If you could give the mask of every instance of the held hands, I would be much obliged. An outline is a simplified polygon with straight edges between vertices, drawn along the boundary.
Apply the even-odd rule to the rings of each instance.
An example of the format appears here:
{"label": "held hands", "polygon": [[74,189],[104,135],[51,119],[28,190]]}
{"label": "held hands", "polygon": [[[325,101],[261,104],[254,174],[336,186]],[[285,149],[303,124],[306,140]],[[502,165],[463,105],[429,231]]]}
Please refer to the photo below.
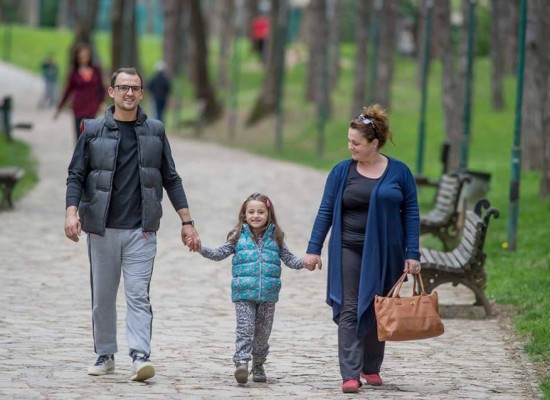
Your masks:
{"label": "held hands", "polygon": [[302,258],[304,267],[305,268],[309,270],[312,271],[318,266],[319,271],[322,267],[322,264],[320,255],[312,254],[307,254]]}
{"label": "held hands", "polygon": [[195,228],[191,225],[183,225],[181,231],[181,236],[183,244],[189,248],[189,251],[194,252],[201,250],[201,243],[200,238]]}
{"label": "held hands", "polygon": [[416,274],[420,273],[421,269],[420,262],[416,260],[412,259],[406,259],[405,262],[404,272],[409,273],[407,274],[412,274],[416,275]]}

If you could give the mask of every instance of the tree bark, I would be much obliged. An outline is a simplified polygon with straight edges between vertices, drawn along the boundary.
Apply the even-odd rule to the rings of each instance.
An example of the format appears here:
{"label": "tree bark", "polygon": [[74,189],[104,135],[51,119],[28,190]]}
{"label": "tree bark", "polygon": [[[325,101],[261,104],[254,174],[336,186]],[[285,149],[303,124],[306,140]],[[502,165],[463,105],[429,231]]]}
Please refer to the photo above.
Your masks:
{"label": "tree bark", "polygon": [[177,0],[164,0],[162,3],[164,20],[163,31],[163,59],[166,65],[166,71],[169,76],[173,76],[177,74],[183,64],[183,61],[181,48],[185,46],[181,43],[186,40],[186,36],[180,36],[180,28],[182,24],[183,16],[184,2]]}
{"label": "tree bark", "polygon": [[234,0],[224,0],[220,12],[221,12],[219,38],[220,48],[218,60],[218,86],[225,91],[228,89],[228,74],[230,55],[229,57],[230,52],[229,52],[231,45],[235,38],[236,28],[234,20],[235,10],[235,5]]}
{"label": "tree bark", "polygon": [[306,12],[310,14],[310,20],[316,22],[309,25],[310,30],[308,36],[308,42],[309,52],[305,98],[308,101],[314,101],[318,100],[321,94],[319,90],[321,82],[322,76],[323,51],[327,44],[328,36],[326,26],[326,16],[326,0],[316,0],[310,2]]}
{"label": "tree bark", "polygon": [[24,22],[27,26],[34,27],[39,26],[40,20],[40,0],[22,0],[21,3],[23,15]]}
{"label": "tree bark", "polygon": [[283,95],[278,84],[277,77],[284,73],[285,63],[285,38],[276,34],[278,25],[286,26],[288,18],[287,8],[285,0],[271,0],[270,29],[268,45],[268,52],[271,56],[267,60],[264,78],[260,95],[255,104],[246,122],[248,126],[253,125],[269,115],[275,113],[279,96]]}
{"label": "tree bark", "polygon": [[383,18],[380,28],[378,58],[376,78],[375,82],[374,101],[385,108],[390,108],[391,104],[391,85],[393,80],[394,60],[396,37],[397,0],[385,0],[383,3],[382,14]]}
{"label": "tree bark", "polygon": [[112,64],[111,66],[113,71],[123,67],[133,67],[139,70],[138,47],[138,37],[136,27],[136,14],[135,5],[136,0],[118,0],[113,3],[111,18],[112,16]]}
{"label": "tree bark", "polygon": [[354,79],[352,106],[351,115],[355,115],[359,113],[366,104],[367,76],[368,31],[368,19],[372,5],[370,1],[359,1],[357,4],[356,34],[355,41],[356,52],[354,65],[355,67],[353,75]]}
{"label": "tree bark", "polygon": [[69,1],[67,0],[60,0],[58,4],[57,24],[57,28],[66,28],[68,25],[68,15],[69,7],[68,5]]}
{"label": "tree bark", "polygon": [[517,68],[519,19],[520,0],[506,0],[508,1],[503,1],[501,7],[503,7],[504,17],[502,27],[503,32],[502,35],[505,45],[503,50],[504,54],[504,58],[505,72],[508,74],[516,74]]}
{"label": "tree bark", "polygon": [[536,0],[540,8],[538,13],[540,26],[540,32],[539,39],[541,44],[540,61],[543,71],[541,71],[543,77],[541,109],[542,109],[542,148],[541,177],[539,194],[541,198],[550,198],[550,41],[547,39],[550,38],[550,4],[544,0]]}
{"label": "tree bark", "polygon": [[544,66],[541,65],[543,48],[540,39],[540,4],[538,0],[531,1],[527,10],[527,22],[525,44],[524,86],[523,99],[523,109],[529,112],[523,112],[521,129],[522,135],[522,169],[530,171],[542,168],[542,158],[541,145],[543,139],[542,134],[543,96],[545,87],[544,82],[544,78],[542,73]]}
{"label": "tree bark", "polygon": [[215,121],[221,116],[223,111],[222,106],[218,101],[214,90],[211,83],[208,71],[208,53],[206,33],[206,28],[199,0],[190,0],[191,29],[193,33],[193,39],[195,52],[195,58],[193,64],[194,74],[196,78],[193,81],[195,88],[195,95],[198,101],[202,103],[201,109],[203,110],[201,117],[202,121],[207,124]]}
{"label": "tree bark", "polygon": [[504,2],[501,0],[491,0],[491,28],[490,48],[491,68],[492,72],[491,77],[491,96],[493,109],[498,110],[503,110],[505,107],[505,103],[503,87],[504,63],[504,42],[502,25],[508,23],[504,19]]}
{"label": "tree bark", "polygon": [[448,162],[448,168],[451,172],[459,167],[460,159],[460,145],[463,109],[463,98],[462,87],[459,83],[454,54],[450,17],[450,4],[449,0],[441,0],[434,2],[434,24],[437,19],[440,29],[437,38],[438,44],[442,50],[441,56],[442,70],[442,89],[443,105],[445,120],[445,140],[450,144],[450,148]]}
{"label": "tree bark", "polygon": [[99,0],[91,0],[84,2],[79,2],[75,0],[69,0],[69,8],[73,18],[75,35],[73,44],[71,47],[78,43],[85,43],[93,46],[93,40],[92,35],[95,25],[99,3]]}
{"label": "tree bark", "polygon": [[329,32],[328,46],[329,52],[329,92],[332,93],[335,89],[337,87],[340,75],[340,33],[339,35],[342,6],[342,0],[328,0],[329,18],[328,24]]}

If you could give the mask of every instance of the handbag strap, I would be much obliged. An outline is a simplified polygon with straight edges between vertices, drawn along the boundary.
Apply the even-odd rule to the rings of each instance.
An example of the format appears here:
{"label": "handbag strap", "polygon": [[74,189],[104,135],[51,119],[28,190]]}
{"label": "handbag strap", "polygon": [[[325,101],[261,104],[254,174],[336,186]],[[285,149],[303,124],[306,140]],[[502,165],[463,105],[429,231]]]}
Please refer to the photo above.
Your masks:
{"label": "handbag strap", "polygon": [[[420,273],[416,274],[413,274],[414,281],[413,282],[413,296],[423,295],[427,295],[424,287],[422,278]],[[391,289],[388,293],[387,297],[400,297],[399,294],[402,286],[408,274],[404,272]],[[416,288],[419,288],[421,292],[419,293],[417,292]]]}

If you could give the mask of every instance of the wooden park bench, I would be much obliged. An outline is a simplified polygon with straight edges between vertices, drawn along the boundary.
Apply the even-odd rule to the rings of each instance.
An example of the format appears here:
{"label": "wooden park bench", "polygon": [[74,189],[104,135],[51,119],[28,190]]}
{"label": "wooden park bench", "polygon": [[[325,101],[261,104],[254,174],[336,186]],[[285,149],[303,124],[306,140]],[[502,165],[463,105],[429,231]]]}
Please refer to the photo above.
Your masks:
{"label": "wooden park bench", "polygon": [[487,279],[484,269],[486,255],[483,250],[488,227],[491,216],[498,218],[499,214],[498,210],[492,208],[487,200],[483,199],[477,203],[474,210],[467,210],[460,244],[453,251],[440,251],[424,248],[420,248],[421,256],[422,277],[425,289],[429,292],[441,284],[450,282],[455,286],[461,284],[472,290],[476,297],[476,305],[483,305],[487,316],[491,314],[490,304],[484,292]]}
{"label": "wooden park bench", "polygon": [[434,208],[428,213],[420,216],[420,234],[432,234],[441,240],[444,250],[448,250],[454,247],[458,243],[459,229],[458,225],[459,221],[459,202],[462,189],[465,183],[469,181],[468,175],[458,174],[444,174],[438,182],[434,204]]}
{"label": "wooden park bench", "polygon": [[2,167],[0,170],[0,186],[2,194],[2,201],[0,204],[0,208],[13,208],[12,192],[17,182],[22,178],[24,174],[24,170],[20,168],[16,167]]}

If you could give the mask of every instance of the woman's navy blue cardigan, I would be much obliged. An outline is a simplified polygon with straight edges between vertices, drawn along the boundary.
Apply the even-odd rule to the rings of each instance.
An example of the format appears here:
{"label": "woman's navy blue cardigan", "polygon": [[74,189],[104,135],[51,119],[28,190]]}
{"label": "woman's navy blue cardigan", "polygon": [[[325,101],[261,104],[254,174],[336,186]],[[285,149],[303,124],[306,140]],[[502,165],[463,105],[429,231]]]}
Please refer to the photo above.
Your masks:
{"label": "woman's navy blue cardigan", "polygon": [[[375,296],[387,293],[403,272],[405,259],[420,260],[419,243],[419,212],[415,180],[410,170],[403,162],[391,157],[387,157],[389,161],[386,170],[371,193],[362,260],[358,304],[358,334],[362,335],[373,327],[375,323],[373,301]],[[324,192],[310,238],[307,253],[312,254],[320,254],[328,231],[332,226],[328,252],[328,269],[327,302],[333,309],[334,322],[338,323],[342,302],[342,226],[342,194],[352,160],[348,159],[337,164],[331,171],[327,179]]]}

